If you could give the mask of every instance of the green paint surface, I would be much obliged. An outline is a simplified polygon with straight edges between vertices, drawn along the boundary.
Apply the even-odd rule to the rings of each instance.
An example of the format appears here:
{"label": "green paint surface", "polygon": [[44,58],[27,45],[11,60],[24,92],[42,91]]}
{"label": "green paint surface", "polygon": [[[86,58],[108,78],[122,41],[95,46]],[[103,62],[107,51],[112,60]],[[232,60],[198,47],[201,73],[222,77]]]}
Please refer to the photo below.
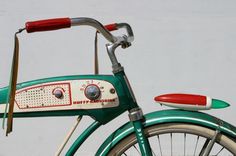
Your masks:
{"label": "green paint surface", "polygon": [[221,100],[216,99],[212,99],[212,108],[214,109],[218,109],[225,108],[230,106],[231,105],[226,102]]}
{"label": "green paint surface", "polygon": [[[115,88],[117,92],[119,99],[119,106],[110,108],[81,110],[68,110],[52,111],[30,112],[18,113],[14,113],[14,117],[24,118],[25,117],[37,117],[58,116],[71,116],[82,115],[86,115],[90,116],[102,124],[104,124],[110,121],[125,111],[129,109],[129,108],[132,103],[132,101],[129,96],[128,92],[124,86],[123,74],[122,74],[118,76],[108,75],[79,75],[65,76],[48,78],[35,80],[21,83],[17,84],[17,89],[21,89],[27,87],[31,87],[35,85],[38,85],[46,83],[55,82],[74,80],[81,80],[85,79],[87,80],[91,79],[96,80],[101,80],[106,81],[112,84]],[[0,104],[6,104],[7,101],[8,87],[5,87],[0,89]],[[3,114],[0,114],[0,117],[3,117]]]}
{"label": "green paint surface", "polygon": [[[145,115],[145,120],[143,123],[144,127],[148,127],[154,125],[169,123],[186,123],[193,124],[206,127],[212,129],[219,129],[224,134],[232,138],[236,138],[236,127],[228,123],[208,114],[200,112],[192,111],[188,111],[176,109],[172,109],[170,110],[165,110],[153,112]],[[128,122],[119,128],[108,137],[97,151],[96,156],[103,156],[107,155],[110,150],[121,140],[129,135],[135,131],[134,128],[130,122]],[[221,124],[220,128],[219,124]]]}

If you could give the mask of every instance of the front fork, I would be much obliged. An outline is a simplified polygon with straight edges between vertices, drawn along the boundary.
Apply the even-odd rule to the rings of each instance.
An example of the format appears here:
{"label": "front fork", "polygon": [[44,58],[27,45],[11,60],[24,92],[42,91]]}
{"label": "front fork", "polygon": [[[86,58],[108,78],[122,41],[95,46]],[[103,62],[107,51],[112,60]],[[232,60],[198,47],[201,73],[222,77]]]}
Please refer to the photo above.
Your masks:
{"label": "front fork", "polygon": [[[130,106],[134,109],[129,110],[129,116],[135,130],[136,137],[139,145],[140,151],[142,155],[143,156],[152,156],[152,154],[149,142],[144,133],[142,122],[143,116],[142,110],[141,109],[137,107],[136,101],[132,90],[128,80],[126,76],[125,77],[124,69],[118,61],[115,55],[115,49],[120,46],[122,46],[122,48],[126,48],[130,46],[131,45],[125,36],[124,36],[120,38],[116,38],[118,39],[115,43],[106,45],[108,54],[112,63],[113,73],[118,76],[120,75],[122,81],[124,85],[122,85],[127,87],[126,89],[130,92],[126,93],[131,96],[133,100],[133,106]],[[129,32],[132,33],[132,32],[133,31]]]}
{"label": "front fork", "polygon": [[139,108],[134,108],[129,111],[129,117],[131,122],[132,122],[135,132],[136,137],[138,142],[139,148],[142,155],[143,156],[152,156],[152,151],[148,140],[146,136],[145,135],[142,122],[143,118],[143,114],[141,109]]}

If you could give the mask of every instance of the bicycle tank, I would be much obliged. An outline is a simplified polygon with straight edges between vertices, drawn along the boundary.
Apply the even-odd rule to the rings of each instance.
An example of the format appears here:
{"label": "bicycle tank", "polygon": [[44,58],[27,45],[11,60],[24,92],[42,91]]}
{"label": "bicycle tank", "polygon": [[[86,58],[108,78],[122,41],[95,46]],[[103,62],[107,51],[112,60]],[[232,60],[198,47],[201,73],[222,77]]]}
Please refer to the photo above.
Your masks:
{"label": "bicycle tank", "polygon": [[[84,115],[88,115],[94,118],[101,123],[105,123],[111,120],[122,113],[128,108],[129,98],[128,98],[120,80],[116,77],[111,75],[82,75],[78,76],[68,76],[49,78],[20,83],[17,86],[14,111],[14,117],[31,117],[54,116],[63,116]],[[0,114],[4,113],[6,104],[7,103],[8,87],[0,88]]]}

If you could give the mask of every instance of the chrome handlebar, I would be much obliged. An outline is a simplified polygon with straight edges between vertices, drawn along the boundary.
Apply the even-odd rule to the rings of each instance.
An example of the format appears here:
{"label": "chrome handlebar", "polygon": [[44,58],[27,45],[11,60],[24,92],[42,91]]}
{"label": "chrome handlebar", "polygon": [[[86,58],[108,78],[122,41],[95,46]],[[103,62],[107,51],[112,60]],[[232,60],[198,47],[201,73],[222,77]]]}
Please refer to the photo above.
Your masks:
{"label": "chrome handlebar", "polygon": [[71,21],[71,26],[73,26],[86,25],[91,26],[95,28],[109,41],[113,43],[117,41],[117,37],[114,36],[106,29],[105,28],[101,23],[94,19],[90,18],[72,18],[70,19]]}
{"label": "chrome handlebar", "polygon": [[[112,65],[114,74],[115,73],[116,73],[123,70],[123,68],[117,60],[115,53],[116,48],[120,46],[123,48],[126,48],[130,46],[132,41],[134,40],[134,37],[132,29],[129,24],[125,23],[119,23],[111,24],[104,26],[101,23],[94,19],[90,18],[81,17],[79,18],[61,18],[42,20],[38,21],[28,22],[25,24],[25,28],[28,33],[30,33],[40,31],[48,31],[60,29],[65,28],[69,28],[72,26],[86,25],[91,26],[97,29],[108,41],[112,43],[113,44],[108,44],[106,45],[108,54],[110,58]],[[115,30],[122,28],[125,28],[128,35],[116,36],[113,35],[109,32]]]}
{"label": "chrome handlebar", "polygon": [[[72,26],[86,25],[91,26],[98,30],[109,42],[114,43],[118,41],[127,42],[131,43],[134,39],[133,31],[132,30],[129,24],[125,23],[117,23],[112,25],[112,30],[116,30],[121,28],[125,28],[127,32],[127,36],[117,37],[111,34],[108,28],[108,27],[102,25],[101,23],[94,19],[90,18],[82,17],[78,17],[80,18],[59,18],[43,20],[28,22],[26,22],[25,27],[26,31],[29,33],[41,31],[48,31],[60,29],[65,28],[69,28]],[[120,39],[123,38],[122,40]]]}

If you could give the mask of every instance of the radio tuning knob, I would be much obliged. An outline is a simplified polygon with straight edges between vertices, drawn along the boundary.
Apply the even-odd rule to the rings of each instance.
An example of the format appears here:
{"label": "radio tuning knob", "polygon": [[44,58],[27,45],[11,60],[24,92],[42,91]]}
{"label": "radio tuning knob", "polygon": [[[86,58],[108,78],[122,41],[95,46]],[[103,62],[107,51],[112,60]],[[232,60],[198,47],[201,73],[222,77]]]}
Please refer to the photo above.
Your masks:
{"label": "radio tuning knob", "polygon": [[63,96],[63,92],[62,89],[58,88],[57,88],[53,90],[53,94],[56,98],[61,99],[62,99],[64,95]]}
{"label": "radio tuning knob", "polygon": [[84,92],[86,97],[91,100],[95,100],[99,98],[101,93],[101,92],[98,86],[93,84],[91,84],[86,87]]}

